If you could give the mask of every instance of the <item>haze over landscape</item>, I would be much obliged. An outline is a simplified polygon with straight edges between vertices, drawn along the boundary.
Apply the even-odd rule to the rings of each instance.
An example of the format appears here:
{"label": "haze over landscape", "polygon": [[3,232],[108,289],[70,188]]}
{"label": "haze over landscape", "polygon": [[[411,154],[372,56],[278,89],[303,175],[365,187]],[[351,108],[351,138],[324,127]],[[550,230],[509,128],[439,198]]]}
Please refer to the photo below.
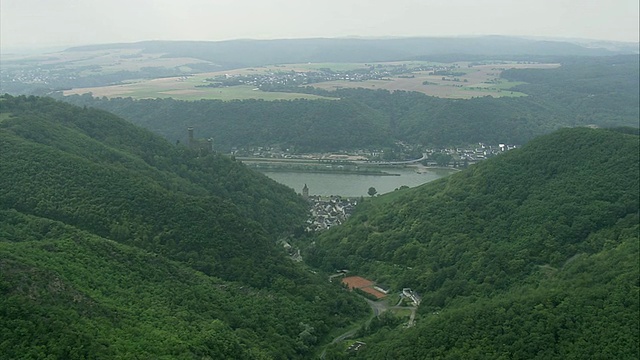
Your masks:
{"label": "haze over landscape", "polygon": [[0,11],[0,360],[7,359],[518,359],[639,359],[640,353],[640,67],[638,1],[508,0],[170,1],[1,0]]}
{"label": "haze over landscape", "polygon": [[329,0],[325,1],[293,0],[228,0],[220,1],[190,0],[90,1],[3,0],[0,6],[0,44],[3,50],[65,46],[149,40],[190,40],[213,41],[240,39],[271,39],[333,37],[432,37],[498,35],[589,39],[631,42],[639,42],[639,6],[636,0],[587,1],[569,0],[529,0],[516,2],[507,0],[436,0],[432,1],[402,0],[390,2],[385,0]]}

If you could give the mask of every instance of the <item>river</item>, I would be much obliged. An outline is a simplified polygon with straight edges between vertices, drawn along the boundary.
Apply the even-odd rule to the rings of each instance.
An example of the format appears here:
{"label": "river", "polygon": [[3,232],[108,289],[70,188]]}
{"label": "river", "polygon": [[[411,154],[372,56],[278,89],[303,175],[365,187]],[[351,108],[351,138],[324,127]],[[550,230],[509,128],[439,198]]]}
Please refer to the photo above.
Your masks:
{"label": "river", "polygon": [[326,173],[290,172],[283,171],[273,172],[263,171],[264,174],[276,181],[292,188],[298,193],[302,193],[302,188],[306,184],[309,189],[309,194],[322,196],[337,195],[351,197],[368,196],[367,192],[370,187],[374,187],[379,195],[390,192],[404,185],[413,187],[450,175],[453,170],[404,167],[402,168],[385,168],[380,170],[390,173],[399,174],[399,176],[360,175],[354,174]]}

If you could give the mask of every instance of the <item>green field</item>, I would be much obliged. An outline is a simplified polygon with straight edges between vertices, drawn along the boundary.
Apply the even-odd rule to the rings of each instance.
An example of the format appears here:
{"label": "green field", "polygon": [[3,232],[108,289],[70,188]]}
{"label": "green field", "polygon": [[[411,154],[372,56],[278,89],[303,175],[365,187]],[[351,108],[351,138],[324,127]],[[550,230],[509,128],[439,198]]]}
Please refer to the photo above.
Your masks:
{"label": "green field", "polygon": [[331,98],[308,94],[276,92],[264,92],[249,86],[239,86],[220,88],[194,88],[192,85],[191,89],[177,88],[161,88],[143,83],[138,83],[134,84],[122,85],[108,87],[76,89],[64,92],[65,95],[92,93],[95,96],[100,97],[104,96],[109,97],[130,97],[136,99],[163,98],[173,98],[179,100],[194,100],[209,99],[227,101],[235,100],[256,99],[271,101],[276,100],[311,99],[326,99],[335,100],[335,98]]}
{"label": "green field", "polygon": [[404,309],[392,309],[388,310],[391,311],[396,317],[403,318],[409,318],[411,314],[412,310],[410,309],[406,309],[402,308]]}
{"label": "green field", "polygon": [[10,118],[13,115],[10,113],[0,113],[0,123]]}

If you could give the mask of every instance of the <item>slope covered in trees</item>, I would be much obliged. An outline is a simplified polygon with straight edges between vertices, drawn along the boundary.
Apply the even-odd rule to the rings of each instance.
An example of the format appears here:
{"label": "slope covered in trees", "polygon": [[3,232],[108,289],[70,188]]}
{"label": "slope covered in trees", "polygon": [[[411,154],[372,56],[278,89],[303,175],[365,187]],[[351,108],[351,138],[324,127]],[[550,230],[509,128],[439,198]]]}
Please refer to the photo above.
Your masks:
{"label": "slope covered in trees", "polygon": [[284,149],[291,147],[301,151],[320,151],[350,148],[366,147],[370,145],[391,145],[384,116],[372,109],[352,101],[334,101],[330,100],[310,101],[305,100],[279,101],[246,100],[225,102],[218,100],[203,100],[195,102],[160,99],[135,101],[131,99],[94,99],[90,96],[86,95],[62,99],[78,105],[84,105],[105,109],[148,129],[158,133],[173,141],[185,139],[187,126],[192,126],[200,133],[214,139],[215,147],[226,151],[232,147],[281,145]]}
{"label": "slope covered in trees", "polygon": [[384,329],[366,339],[368,346],[360,353],[363,358],[385,358],[390,354],[403,358],[584,358],[634,358],[638,357],[639,319],[639,137],[615,131],[575,128],[564,129],[532,141],[521,149],[507,153],[444,179],[413,189],[401,191],[366,202],[346,224],[322,234],[305,258],[312,264],[327,269],[349,269],[394,287],[395,291],[408,286],[422,295],[417,326],[410,329]]}
{"label": "slope covered in trees", "polygon": [[290,232],[306,218],[307,204],[292,191],[219,154],[206,154],[175,146],[104,111],[79,108],[44,98],[3,96],[0,100],[0,311],[0,353],[15,357],[85,358],[104,354],[107,359],[135,354],[150,358],[306,358],[327,338],[329,330],[346,325],[364,313],[364,306],[346,293],[296,265],[274,244],[277,238]]}
{"label": "slope covered in trees", "polygon": [[640,107],[632,105],[640,103],[640,67],[638,54],[628,56],[579,58],[568,58],[563,61],[563,67],[546,71],[537,71],[530,69],[508,70],[502,73],[502,77],[509,80],[527,82],[513,89],[531,95],[547,104],[556,104],[552,112],[571,114],[573,118],[573,123],[567,125],[594,124],[605,126],[612,126],[624,124],[637,127],[640,116]]}
{"label": "slope covered in trees", "polygon": [[185,138],[185,128],[192,125],[197,127],[198,131],[214,138],[218,147],[223,151],[236,147],[280,145],[302,151],[331,151],[346,149],[388,147],[394,140],[429,146],[453,146],[480,142],[522,144],[541,134],[545,134],[564,126],[596,125],[601,126],[637,126],[640,115],[638,80],[638,55],[627,56],[595,58],[564,58],[563,66],[558,69],[512,70],[505,72],[507,79],[529,82],[517,89],[530,95],[518,98],[498,98],[486,97],[461,100],[435,98],[414,92],[359,89],[342,89],[334,91],[294,87],[278,91],[306,92],[338,98],[333,101],[324,100],[266,101],[251,100],[226,102],[211,100],[191,102],[168,99],[143,100],[123,99],[93,99],[90,95],[65,97],[64,100],[81,106],[85,105],[105,109],[174,141]]}

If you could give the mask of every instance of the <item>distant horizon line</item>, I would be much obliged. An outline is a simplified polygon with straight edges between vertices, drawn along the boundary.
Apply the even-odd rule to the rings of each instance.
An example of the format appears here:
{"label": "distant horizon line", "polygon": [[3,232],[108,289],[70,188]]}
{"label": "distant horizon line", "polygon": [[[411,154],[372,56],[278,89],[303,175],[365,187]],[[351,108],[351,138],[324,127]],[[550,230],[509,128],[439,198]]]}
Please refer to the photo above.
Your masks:
{"label": "distant horizon line", "polygon": [[37,53],[59,51],[80,47],[128,44],[132,44],[150,42],[189,42],[208,43],[242,41],[270,41],[293,40],[306,40],[329,39],[338,40],[342,39],[371,40],[414,39],[435,39],[458,38],[482,38],[491,37],[514,38],[530,40],[567,42],[588,43],[605,43],[635,45],[640,45],[640,40],[636,41],[628,41],[588,38],[575,37],[523,35],[486,34],[482,35],[474,34],[468,34],[466,35],[441,35],[437,36],[419,35],[400,35],[378,36],[349,35],[332,37],[330,36],[278,38],[238,38],[213,40],[175,39],[146,39],[127,41],[120,41],[72,44],[30,45],[14,45],[2,46],[0,42],[0,53],[7,55],[31,53]]}

